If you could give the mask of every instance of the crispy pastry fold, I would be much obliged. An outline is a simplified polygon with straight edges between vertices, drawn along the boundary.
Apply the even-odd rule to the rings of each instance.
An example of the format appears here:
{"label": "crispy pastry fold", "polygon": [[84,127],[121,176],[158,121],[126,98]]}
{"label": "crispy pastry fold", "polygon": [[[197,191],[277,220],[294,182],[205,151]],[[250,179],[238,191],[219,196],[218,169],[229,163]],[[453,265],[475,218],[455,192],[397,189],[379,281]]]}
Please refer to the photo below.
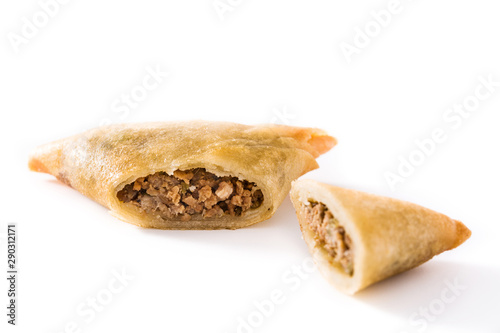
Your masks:
{"label": "crispy pastry fold", "polygon": [[[48,173],[109,209],[113,215],[124,221],[143,227],[167,229],[233,229],[247,226],[270,218],[289,192],[292,181],[305,173],[318,167],[315,158],[331,149],[337,141],[318,129],[270,125],[252,126],[223,122],[194,121],[190,122],[124,124],[101,127],[38,147],[30,157],[29,166],[32,171]],[[187,222],[176,217],[166,218],[139,209],[133,205],[120,201],[117,195],[119,191],[139,178],[160,172],[171,176],[176,170],[191,170],[201,168],[219,177],[230,176],[254,183],[263,193],[263,202],[258,208],[250,209],[239,216],[224,215],[216,217],[206,217],[201,214],[194,214]]]}
{"label": "crispy pastry fold", "polygon": [[[366,287],[386,278],[415,267],[429,260],[434,256],[460,245],[470,237],[471,232],[465,225],[444,215],[414,204],[394,199],[337,187],[311,180],[300,180],[292,183],[291,199],[296,210],[304,239],[322,275],[332,284],[340,290],[348,294],[353,294]],[[334,218],[314,220],[314,216],[326,217],[326,207]],[[324,207],[319,215],[320,208],[315,208],[320,202]],[[321,225],[321,221],[325,221],[326,225]],[[335,243],[340,239],[341,245]]]}

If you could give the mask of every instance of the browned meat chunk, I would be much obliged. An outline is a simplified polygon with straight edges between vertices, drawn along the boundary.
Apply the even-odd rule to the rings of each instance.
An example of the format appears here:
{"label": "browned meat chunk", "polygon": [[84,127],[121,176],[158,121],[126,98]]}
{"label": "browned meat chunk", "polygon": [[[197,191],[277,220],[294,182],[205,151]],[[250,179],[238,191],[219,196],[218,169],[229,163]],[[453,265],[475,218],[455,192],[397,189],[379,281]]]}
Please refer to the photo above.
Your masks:
{"label": "browned meat chunk", "polygon": [[219,184],[218,188],[215,193],[217,197],[221,200],[225,200],[229,198],[229,197],[233,192],[233,186],[230,182],[224,181]]}
{"label": "browned meat chunk", "polygon": [[242,197],[238,195],[234,195],[236,196],[233,196],[231,200],[231,204],[233,204],[235,206],[242,206],[243,202],[242,204]]}
{"label": "browned meat chunk", "polygon": [[210,186],[206,185],[205,186],[201,188],[198,192],[199,198],[198,200],[201,202],[204,202],[212,196],[212,189]]}
{"label": "browned meat chunk", "polygon": [[347,274],[352,275],[353,273],[353,266],[352,245],[350,237],[346,233],[343,227],[339,225],[338,221],[323,203],[310,202],[310,205],[304,205],[305,212],[307,217],[306,222],[315,235],[316,239],[332,257],[333,261],[339,263]]}
{"label": "browned meat chunk", "polygon": [[262,191],[253,183],[233,177],[219,177],[203,169],[199,168],[183,171],[178,169],[171,175],[161,172],[142,177],[127,185],[117,193],[117,197],[121,201],[135,206],[148,213],[155,213],[165,219],[177,218],[183,221],[189,221],[193,215],[201,215],[205,218],[217,218],[225,215],[240,216],[250,209],[261,207],[264,199]]}
{"label": "browned meat chunk", "polygon": [[183,171],[177,170],[175,171],[174,172],[174,176],[182,180],[186,183],[190,183],[189,182],[193,177],[194,175],[192,171]]}

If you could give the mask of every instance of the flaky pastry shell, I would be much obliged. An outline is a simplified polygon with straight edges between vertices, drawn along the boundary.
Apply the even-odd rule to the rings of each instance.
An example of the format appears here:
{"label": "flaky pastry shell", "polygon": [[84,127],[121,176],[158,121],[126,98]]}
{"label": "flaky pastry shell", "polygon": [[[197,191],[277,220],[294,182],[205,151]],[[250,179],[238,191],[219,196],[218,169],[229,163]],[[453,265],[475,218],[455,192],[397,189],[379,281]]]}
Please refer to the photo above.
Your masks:
{"label": "flaky pastry shell", "polygon": [[[331,149],[336,143],[336,139],[317,129],[272,125],[250,126],[225,122],[192,121],[188,122],[169,122],[113,125],[101,127],[38,147],[30,156],[29,165],[31,170],[51,174],[61,181],[106,207],[119,219],[142,227],[166,229],[234,229],[244,227],[270,218],[289,192],[292,181],[305,173],[318,167],[315,158]],[[145,213],[118,200],[117,193],[127,184],[138,178],[161,171],[171,175],[175,170],[187,170],[193,168],[203,168],[218,176],[233,176],[256,183],[263,192],[264,200],[261,206],[238,217],[224,216],[217,218],[205,218],[196,215],[189,221],[162,218]]]}
{"label": "flaky pastry shell", "polygon": [[[334,186],[311,180],[299,180],[292,183],[291,199],[296,210],[303,237],[322,275],[332,284],[340,290],[348,294],[353,294],[379,281],[417,266],[429,260],[436,255],[459,246],[470,237],[471,232],[463,223],[431,210],[412,203]],[[350,238],[352,244],[353,268],[352,275],[346,274],[327,252],[307,223],[307,212],[303,207],[312,201],[324,203]]]}

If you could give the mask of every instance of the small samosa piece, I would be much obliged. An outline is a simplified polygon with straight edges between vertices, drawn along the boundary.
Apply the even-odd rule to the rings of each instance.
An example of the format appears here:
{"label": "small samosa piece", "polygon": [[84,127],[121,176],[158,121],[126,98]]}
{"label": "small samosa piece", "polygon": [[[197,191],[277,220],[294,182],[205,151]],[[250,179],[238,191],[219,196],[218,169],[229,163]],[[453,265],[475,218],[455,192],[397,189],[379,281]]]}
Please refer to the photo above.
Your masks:
{"label": "small samosa piece", "polygon": [[470,230],[461,222],[426,208],[404,201],[337,187],[311,180],[299,180],[292,183],[291,198],[297,214],[303,237],[314,260],[323,276],[333,285],[347,294],[353,294],[381,280],[413,268],[429,260],[436,255],[455,248],[467,240],[471,234]]}

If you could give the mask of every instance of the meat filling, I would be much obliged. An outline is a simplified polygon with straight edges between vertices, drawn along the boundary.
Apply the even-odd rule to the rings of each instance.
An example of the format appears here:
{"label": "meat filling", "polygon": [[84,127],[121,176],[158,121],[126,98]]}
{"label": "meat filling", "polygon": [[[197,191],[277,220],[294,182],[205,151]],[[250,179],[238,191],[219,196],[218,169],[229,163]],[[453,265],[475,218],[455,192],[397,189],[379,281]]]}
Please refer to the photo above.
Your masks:
{"label": "meat filling", "polygon": [[308,205],[304,205],[307,225],[315,235],[315,239],[328,253],[332,257],[333,261],[339,263],[348,275],[353,275],[353,270],[352,245],[350,237],[346,233],[343,227],[339,225],[338,221],[323,203],[312,202]]}
{"label": "meat filling", "polygon": [[225,215],[236,216],[242,216],[246,211],[260,207],[264,199],[262,191],[254,183],[228,176],[219,177],[201,168],[183,171],[177,169],[171,176],[164,172],[159,172],[137,179],[132,183],[125,186],[117,195],[120,201],[133,205],[148,213],[156,214],[165,219],[177,219],[188,221],[195,215],[200,215],[205,218],[220,217]]}

